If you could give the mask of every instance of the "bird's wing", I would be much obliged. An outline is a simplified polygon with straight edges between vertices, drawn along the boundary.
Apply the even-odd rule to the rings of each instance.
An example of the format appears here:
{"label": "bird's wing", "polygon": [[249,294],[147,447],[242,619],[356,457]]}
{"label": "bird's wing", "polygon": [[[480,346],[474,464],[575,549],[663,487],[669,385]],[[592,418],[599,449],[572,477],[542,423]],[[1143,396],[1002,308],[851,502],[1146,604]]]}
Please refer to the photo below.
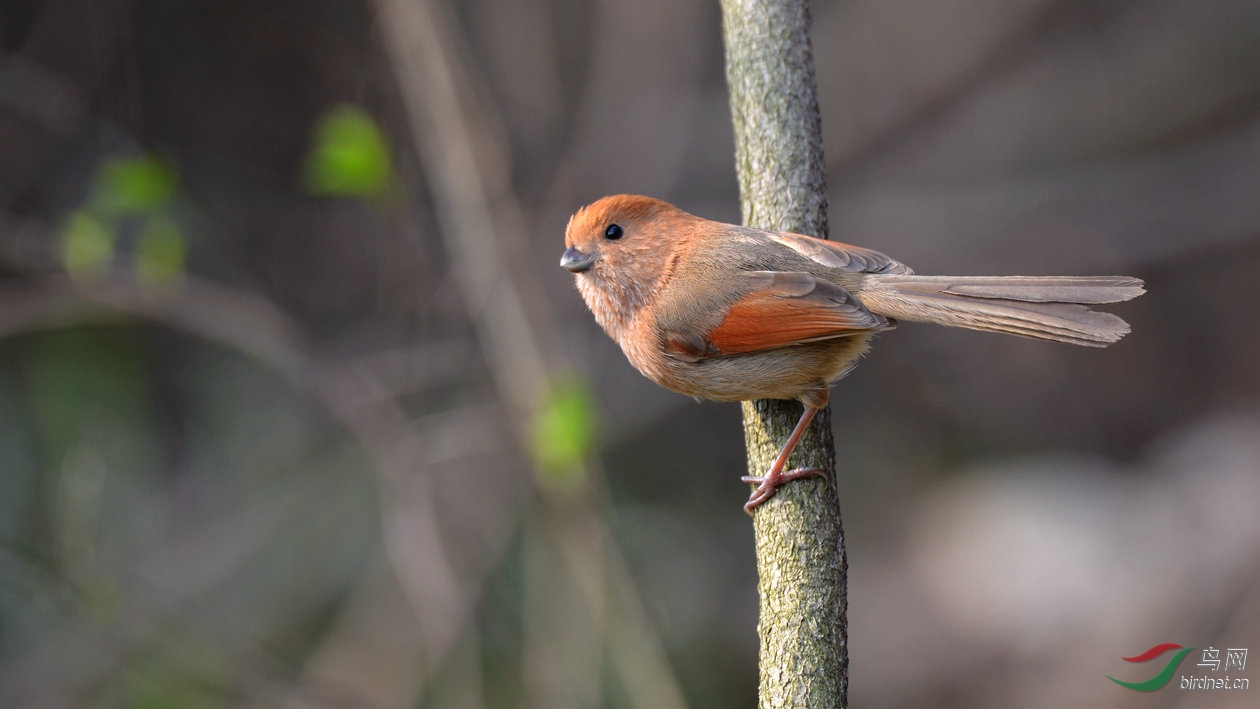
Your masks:
{"label": "bird's wing", "polygon": [[833,268],[870,273],[906,274],[913,273],[912,269],[882,253],[861,247],[788,232],[761,232],[765,237],[798,253],[820,264]]}
{"label": "bird's wing", "polygon": [[662,343],[665,355],[685,362],[761,351],[815,341],[891,329],[895,324],[886,318],[871,312],[841,287],[803,272],[752,271],[741,274],[743,295],[731,303],[716,326],[707,330],[665,329]]}

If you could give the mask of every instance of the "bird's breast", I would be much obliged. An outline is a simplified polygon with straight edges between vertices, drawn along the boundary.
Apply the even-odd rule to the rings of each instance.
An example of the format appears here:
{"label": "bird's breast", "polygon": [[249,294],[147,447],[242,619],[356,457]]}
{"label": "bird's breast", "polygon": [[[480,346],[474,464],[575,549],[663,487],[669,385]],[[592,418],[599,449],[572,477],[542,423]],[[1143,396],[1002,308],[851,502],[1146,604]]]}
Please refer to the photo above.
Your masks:
{"label": "bird's breast", "polygon": [[619,343],[632,365],[646,377],[661,386],[686,395],[714,401],[739,401],[761,399],[796,399],[805,393],[826,385],[846,374],[868,348],[870,334],[857,335],[736,355],[704,358],[697,361],[686,361],[667,356],[660,340],[654,337],[631,337]]}

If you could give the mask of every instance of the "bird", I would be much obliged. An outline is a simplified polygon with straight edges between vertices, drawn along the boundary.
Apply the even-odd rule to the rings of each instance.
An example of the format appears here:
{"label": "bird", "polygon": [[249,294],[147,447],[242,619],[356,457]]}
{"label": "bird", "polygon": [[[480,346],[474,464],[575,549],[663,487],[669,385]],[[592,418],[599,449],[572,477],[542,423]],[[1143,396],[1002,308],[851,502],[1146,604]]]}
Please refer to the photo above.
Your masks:
{"label": "bird", "polygon": [[815,467],[784,470],[789,456],[816,413],[828,404],[831,385],[852,371],[869,347],[873,336],[895,328],[899,322],[925,322],[1094,347],[1109,346],[1131,331],[1119,316],[1086,306],[1131,300],[1145,292],[1142,280],[1126,276],[917,276],[910,267],[878,251],[800,234],[734,225],[697,217],[665,201],[640,195],[621,194],[604,197],[574,212],[567,225],[560,266],[574,274],[577,288],[599,326],[618,344],[633,367],[659,386],[700,399],[728,402],[761,399],[796,399],[805,407],[802,416],[764,475],[741,478],[755,487],[744,509],[751,515],[785,482],[825,474]]}

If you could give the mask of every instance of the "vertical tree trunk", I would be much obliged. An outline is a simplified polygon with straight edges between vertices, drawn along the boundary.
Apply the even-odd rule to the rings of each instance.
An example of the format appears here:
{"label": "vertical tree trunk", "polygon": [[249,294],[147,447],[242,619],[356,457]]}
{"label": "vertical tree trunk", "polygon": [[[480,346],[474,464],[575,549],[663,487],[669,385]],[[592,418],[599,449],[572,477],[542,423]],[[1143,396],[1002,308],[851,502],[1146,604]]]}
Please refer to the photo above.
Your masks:
{"label": "vertical tree trunk", "polygon": [[[838,499],[835,492],[835,456],[828,410],[819,414],[795,451],[789,467],[814,466],[827,470],[829,482],[805,480],[787,484],[754,514],[760,601],[760,707],[846,707],[847,701],[846,562]],[[827,222],[821,130],[810,38],[807,0],[721,0],[743,219],[746,225],[827,237]],[[764,473],[802,412],[797,402],[759,401],[743,404],[750,475]]]}

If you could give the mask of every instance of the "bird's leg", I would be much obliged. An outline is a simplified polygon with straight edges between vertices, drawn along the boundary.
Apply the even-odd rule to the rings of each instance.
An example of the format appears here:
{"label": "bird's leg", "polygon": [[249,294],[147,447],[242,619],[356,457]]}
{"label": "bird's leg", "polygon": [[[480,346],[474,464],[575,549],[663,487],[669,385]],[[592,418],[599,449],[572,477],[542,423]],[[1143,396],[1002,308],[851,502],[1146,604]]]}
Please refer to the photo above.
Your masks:
{"label": "bird's leg", "polygon": [[744,482],[758,485],[743,508],[751,516],[754,509],[773,496],[778,486],[784,483],[808,477],[826,477],[826,473],[821,469],[813,467],[795,469],[788,471],[783,471],[790,454],[807,428],[819,409],[806,405],[801,418],[772,464],[770,470],[763,476],[747,476],[740,478]]}

